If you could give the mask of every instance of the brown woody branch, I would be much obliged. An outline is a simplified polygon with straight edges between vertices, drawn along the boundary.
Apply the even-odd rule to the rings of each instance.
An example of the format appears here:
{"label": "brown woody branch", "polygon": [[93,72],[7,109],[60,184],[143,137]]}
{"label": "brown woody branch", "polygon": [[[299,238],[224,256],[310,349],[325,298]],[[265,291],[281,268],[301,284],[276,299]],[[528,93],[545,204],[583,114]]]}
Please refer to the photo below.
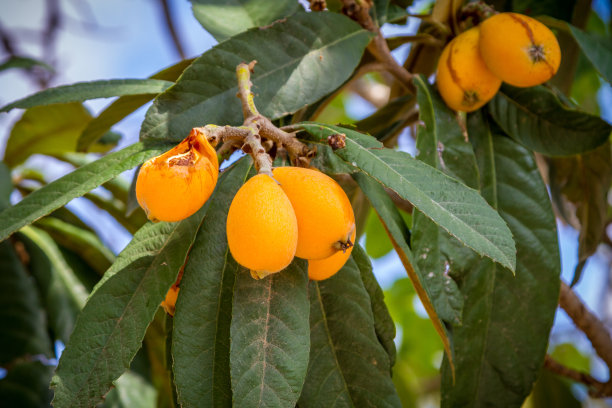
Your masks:
{"label": "brown woody branch", "polygon": [[604,324],[583,304],[581,300],[571,288],[566,283],[562,282],[559,304],[561,308],[565,310],[578,329],[585,333],[599,357],[605,362],[608,367],[612,367],[612,339],[608,330]]}
{"label": "brown woody branch", "polygon": [[[577,328],[584,332],[591,343],[598,356],[604,361],[609,368],[612,368],[612,339],[608,330],[605,326],[583,303],[577,295],[565,282],[561,282],[561,289],[559,303],[560,307],[565,311],[572,320]],[[547,355],[545,362],[545,368],[553,372],[589,386],[591,395],[595,397],[603,397],[612,396],[612,377],[605,383],[595,379],[588,374],[577,371],[562,365]]]}
{"label": "brown woody branch", "polygon": [[386,41],[379,28],[373,21],[369,13],[372,4],[371,0],[342,0],[343,6],[343,13],[357,22],[364,28],[376,34],[376,36],[370,44],[368,48],[377,60],[384,64],[386,70],[394,76],[402,86],[404,86],[409,92],[414,93],[415,89],[412,80],[414,76],[398,63],[393,57]]}
{"label": "brown woody branch", "polygon": [[227,126],[207,125],[197,129],[204,134],[211,145],[215,146],[220,142],[224,143],[217,153],[221,160],[230,156],[234,149],[240,148],[246,153],[252,155],[257,172],[272,175],[272,160],[268,152],[274,145],[285,148],[294,164],[304,166],[308,166],[314,152],[296,138],[294,133],[288,133],[276,127],[270,120],[259,113],[255,105],[251,86],[250,75],[257,61],[253,61],[248,64],[243,63],[238,65],[236,69],[238,84],[238,96],[241,101],[244,120],[243,125],[238,127]]}

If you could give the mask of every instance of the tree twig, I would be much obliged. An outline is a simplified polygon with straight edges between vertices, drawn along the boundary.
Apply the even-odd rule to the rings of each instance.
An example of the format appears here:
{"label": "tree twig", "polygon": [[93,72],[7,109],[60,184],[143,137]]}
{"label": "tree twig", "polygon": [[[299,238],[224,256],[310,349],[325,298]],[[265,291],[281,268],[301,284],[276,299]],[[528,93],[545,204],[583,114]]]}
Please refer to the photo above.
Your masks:
{"label": "tree twig", "polygon": [[589,388],[589,394],[594,397],[599,398],[612,396],[612,387],[610,382],[604,383],[583,372],[575,370],[564,365],[553,359],[550,355],[546,355],[544,365],[546,369],[554,373],[580,383],[587,385]]}
{"label": "tree twig", "polygon": [[369,10],[372,4],[370,0],[342,0],[343,6],[343,13],[358,22],[364,28],[376,34],[376,36],[370,44],[368,48],[378,61],[382,62],[385,66],[386,70],[394,76],[402,86],[403,86],[410,92],[415,94],[415,88],[412,82],[413,75],[398,63],[392,55],[387,43],[379,28],[374,22],[369,14]]}
{"label": "tree twig", "polygon": [[168,0],[160,0],[160,3],[168,31],[174,44],[175,48],[181,59],[185,59],[186,55],[181,41],[175,27],[173,19],[172,14]]}
{"label": "tree twig", "polygon": [[578,329],[585,333],[592,345],[598,356],[605,362],[608,367],[612,367],[612,339],[608,330],[605,326],[583,303],[573,290],[564,282],[562,282],[559,304],[572,320]]}

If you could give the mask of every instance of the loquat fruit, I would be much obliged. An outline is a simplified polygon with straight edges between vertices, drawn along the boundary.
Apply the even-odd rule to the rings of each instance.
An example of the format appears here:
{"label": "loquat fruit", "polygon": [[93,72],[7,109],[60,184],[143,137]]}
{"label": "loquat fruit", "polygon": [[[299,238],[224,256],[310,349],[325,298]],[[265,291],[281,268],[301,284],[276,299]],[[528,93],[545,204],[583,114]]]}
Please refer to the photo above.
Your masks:
{"label": "loquat fruit", "polygon": [[[350,256],[353,246],[351,246],[345,251],[339,251],[327,258],[316,260],[308,260],[308,273],[309,279],[318,281],[327,279],[334,275],[343,267]],[[356,232],[354,229],[350,240],[354,242]]]}
{"label": "loquat fruit", "polygon": [[304,259],[313,260],[328,258],[339,251],[347,251],[353,244],[350,238],[355,231],[355,218],[350,202],[344,191],[333,179],[319,171],[305,168],[293,167],[278,167],[273,170],[274,177],[291,202],[297,219],[298,233],[296,256]]}
{"label": "loquat fruit", "polygon": [[480,52],[484,61],[490,70],[503,81],[511,85],[519,87],[528,87],[538,85],[550,79],[557,71],[560,65],[561,55],[560,47],[554,34],[545,25],[530,17],[515,13],[500,13],[489,18],[480,25]]}
{"label": "loquat fruit", "polygon": [[283,190],[273,178],[265,174],[259,174],[248,180],[237,192],[231,203],[227,219],[227,237],[230,251],[235,260],[241,265],[251,270],[251,275],[256,279],[260,279],[270,274],[278,272],[290,264],[295,254],[298,240],[298,225],[294,211],[289,199]]}
{"label": "loquat fruit", "polygon": [[136,194],[138,202],[152,221],[166,221],[173,222],[187,218],[201,208],[213,192],[218,178],[218,160],[215,150],[208,142],[204,134],[193,128],[189,136],[168,152],[149,160],[143,164],[138,175],[136,185]]}
{"label": "loquat fruit", "polygon": [[469,112],[477,110],[493,98],[501,86],[501,80],[490,71],[481,57],[479,51],[479,42],[480,32],[478,27],[474,27],[460,34],[447,44],[440,57],[438,64],[436,77],[438,89],[443,99],[450,108],[458,111]]}

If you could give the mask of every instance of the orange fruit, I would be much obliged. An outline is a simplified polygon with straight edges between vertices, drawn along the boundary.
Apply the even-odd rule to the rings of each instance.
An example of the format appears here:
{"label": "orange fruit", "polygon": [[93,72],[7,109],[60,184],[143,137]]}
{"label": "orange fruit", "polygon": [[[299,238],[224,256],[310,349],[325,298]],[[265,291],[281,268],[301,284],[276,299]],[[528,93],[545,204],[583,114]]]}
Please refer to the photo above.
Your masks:
{"label": "orange fruit", "polygon": [[515,13],[500,13],[489,18],[480,25],[480,52],[489,69],[504,82],[519,87],[528,87],[540,84],[551,78],[558,70],[561,58],[561,52],[557,39],[550,29],[538,21],[527,16]]}
{"label": "orange fruit", "polygon": [[168,152],[149,160],[143,164],[138,175],[136,185],[136,194],[138,202],[145,211],[149,219],[153,221],[177,221],[187,218],[201,208],[213,192],[218,178],[218,162],[216,152],[201,132],[193,129],[189,136]]}
{"label": "orange fruit", "polygon": [[445,46],[438,63],[436,78],[438,89],[443,99],[450,108],[458,111],[469,112],[477,110],[493,98],[501,86],[501,80],[488,69],[479,52],[479,42],[480,32],[477,26],[462,33]]}
{"label": "orange fruit", "polygon": [[285,268],[290,264],[295,254],[298,240],[298,224],[290,200],[275,180],[268,175],[260,174],[248,180],[237,192],[231,203],[227,219],[227,237],[230,251],[235,260],[241,265],[251,270],[251,274],[255,279],[260,279],[272,273],[276,273]]}
{"label": "orange fruit", "polygon": [[175,312],[175,307],[179,291],[180,291],[180,283],[183,275],[184,269],[184,265],[180,270],[176,281],[168,291],[164,300],[161,304],[161,306],[170,316],[174,316]]}
{"label": "orange fruit", "polygon": [[293,167],[280,167],[273,170],[274,178],[279,182],[282,189],[290,200],[296,215],[298,227],[298,240],[295,256],[309,260],[326,259],[341,250],[346,250],[352,246],[351,236],[355,229],[355,218],[350,202],[344,191],[333,179],[319,171],[305,168]]}
{"label": "orange fruit", "polygon": [[162,301],[161,305],[168,315],[174,316],[175,312],[175,306],[180,288],[178,285],[173,285],[167,293],[164,301]]}
{"label": "orange fruit", "polygon": [[[350,256],[353,246],[352,246],[344,251],[339,251],[327,258],[319,260],[308,260],[308,273],[309,279],[320,281],[329,278],[334,275],[343,267]],[[354,242],[356,231],[354,230],[350,239]]]}

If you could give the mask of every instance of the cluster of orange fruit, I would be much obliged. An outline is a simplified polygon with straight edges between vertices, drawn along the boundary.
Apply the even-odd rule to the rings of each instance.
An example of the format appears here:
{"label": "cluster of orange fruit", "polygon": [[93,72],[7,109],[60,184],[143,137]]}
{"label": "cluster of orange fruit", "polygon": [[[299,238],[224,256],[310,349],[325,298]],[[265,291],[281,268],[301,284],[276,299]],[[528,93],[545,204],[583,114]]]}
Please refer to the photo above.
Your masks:
{"label": "cluster of orange fruit", "polygon": [[[228,243],[231,254],[238,263],[251,271],[252,277],[259,279],[282,270],[288,266],[295,256],[308,260],[308,275],[311,280],[321,280],[329,278],[342,268],[350,256],[356,233],[354,214],[349,200],[344,191],[333,179],[317,170],[295,167],[280,167],[273,170],[273,175],[259,174],[248,180],[237,192],[230,206],[226,225]],[[150,220],[174,222],[187,218],[200,209],[212,194],[218,179],[219,167],[216,152],[201,131],[195,127],[188,137],[171,150],[144,163],[137,177],[136,188],[137,200]],[[169,315],[173,315],[182,272],[176,282],[168,292],[162,305]]]}
{"label": "cluster of orange fruit", "polygon": [[556,37],[545,25],[530,17],[515,13],[499,13],[487,19],[479,25],[460,34],[447,44],[440,57],[436,74],[439,92],[448,106],[457,111],[470,112],[480,108],[494,97],[501,85],[502,81],[517,87],[529,87],[538,85],[550,79],[558,70],[561,58],[561,51]]}

